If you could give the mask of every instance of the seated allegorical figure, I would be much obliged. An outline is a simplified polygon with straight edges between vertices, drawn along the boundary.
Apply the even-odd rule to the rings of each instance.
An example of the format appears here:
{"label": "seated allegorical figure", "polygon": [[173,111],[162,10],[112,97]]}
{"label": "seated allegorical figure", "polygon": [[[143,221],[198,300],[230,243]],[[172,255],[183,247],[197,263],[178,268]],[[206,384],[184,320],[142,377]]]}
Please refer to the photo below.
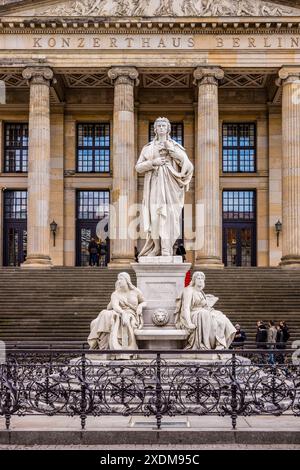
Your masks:
{"label": "seated allegorical figure", "polygon": [[143,328],[143,320],[142,313],[143,309],[146,305],[141,291],[134,286],[128,273],[119,273],[115,289],[111,296],[111,300],[106,310],[101,311],[97,318],[91,322],[91,330],[88,338],[88,342],[91,349],[108,350],[133,350],[138,349],[135,336],[135,330]]}
{"label": "seated allegorical figure", "polygon": [[176,316],[175,320],[177,329],[186,329],[189,333],[186,349],[205,350],[213,350],[228,349],[233,341],[236,332],[235,328],[228,318],[220,311],[214,309],[214,305],[219,299],[212,295],[208,295],[204,294],[203,290],[205,286],[205,275],[201,272],[195,272],[189,286],[185,288],[177,304]]}

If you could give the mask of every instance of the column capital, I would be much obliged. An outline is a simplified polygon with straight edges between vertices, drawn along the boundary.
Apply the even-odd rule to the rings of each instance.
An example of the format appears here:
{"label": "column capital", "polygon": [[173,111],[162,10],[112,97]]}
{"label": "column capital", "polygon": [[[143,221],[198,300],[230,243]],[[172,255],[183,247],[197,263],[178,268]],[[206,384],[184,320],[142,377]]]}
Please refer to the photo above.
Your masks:
{"label": "column capital", "polygon": [[29,85],[34,84],[39,84],[43,85],[50,86],[54,79],[53,80],[54,75],[52,69],[48,67],[32,66],[33,67],[28,67],[23,70],[22,74],[23,78],[27,80],[29,84]]}
{"label": "column capital", "polygon": [[197,67],[194,71],[194,84],[199,86],[207,84],[212,84],[218,86],[218,81],[223,79],[224,77],[224,72],[221,68],[217,67]]}
{"label": "column capital", "polygon": [[277,79],[276,84],[279,86],[283,86],[287,84],[294,83],[300,83],[300,67],[294,66],[285,66],[280,69],[278,74],[279,78]]}
{"label": "column capital", "polygon": [[112,68],[108,70],[108,76],[111,80],[114,85],[119,84],[128,84],[134,86],[139,84],[138,76],[139,76],[138,70],[134,67],[125,67],[119,66],[121,67],[112,67]]}

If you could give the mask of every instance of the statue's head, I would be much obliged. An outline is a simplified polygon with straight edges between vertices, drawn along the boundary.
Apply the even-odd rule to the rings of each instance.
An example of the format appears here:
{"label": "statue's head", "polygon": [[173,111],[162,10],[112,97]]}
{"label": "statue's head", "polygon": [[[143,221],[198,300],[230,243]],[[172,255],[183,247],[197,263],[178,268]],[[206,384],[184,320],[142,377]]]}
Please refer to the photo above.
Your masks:
{"label": "statue's head", "polygon": [[132,290],[135,288],[131,282],[131,279],[129,274],[125,272],[121,272],[123,273],[119,273],[116,284],[117,288],[124,290],[128,289]]}
{"label": "statue's head", "polygon": [[165,136],[168,138],[169,138],[171,131],[171,126],[170,122],[167,118],[163,117],[158,117],[160,118],[157,118],[154,124],[154,128],[155,138],[158,138],[158,136]]}
{"label": "statue's head", "polygon": [[204,289],[205,285],[205,274],[202,272],[195,272],[192,277],[192,280],[190,286],[195,287],[197,287],[201,289]]}

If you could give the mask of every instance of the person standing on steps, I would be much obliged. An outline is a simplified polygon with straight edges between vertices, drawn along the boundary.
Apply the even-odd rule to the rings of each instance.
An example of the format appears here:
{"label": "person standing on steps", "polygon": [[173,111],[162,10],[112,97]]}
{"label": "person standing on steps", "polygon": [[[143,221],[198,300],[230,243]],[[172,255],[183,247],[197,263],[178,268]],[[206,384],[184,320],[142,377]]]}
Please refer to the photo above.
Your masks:
{"label": "person standing on steps", "polygon": [[180,243],[177,247],[176,251],[176,255],[178,256],[182,256],[182,259],[184,263],[186,260],[186,251],[184,247],[183,243]]}
{"label": "person standing on steps", "polygon": [[269,364],[274,365],[275,363],[275,358],[273,350],[274,350],[276,342],[277,334],[277,329],[274,321],[270,321],[269,323],[268,334],[268,347],[271,351],[269,355],[268,360]]}
{"label": "person standing on steps", "polygon": [[91,266],[95,266],[97,265],[98,257],[98,245],[95,239],[96,238],[92,238],[88,246],[89,258],[89,265]]}

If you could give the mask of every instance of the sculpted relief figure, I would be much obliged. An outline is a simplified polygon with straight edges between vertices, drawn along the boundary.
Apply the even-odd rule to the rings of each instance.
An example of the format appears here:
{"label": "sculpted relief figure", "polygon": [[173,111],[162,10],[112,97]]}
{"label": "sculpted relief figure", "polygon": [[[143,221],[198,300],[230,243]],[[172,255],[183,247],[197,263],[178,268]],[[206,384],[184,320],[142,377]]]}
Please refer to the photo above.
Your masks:
{"label": "sculpted relief figure", "polygon": [[129,1],[125,0],[114,0],[115,5],[116,3],[116,8],[115,12],[116,16],[129,16],[131,12]]}
{"label": "sculpted relief figure", "polygon": [[155,139],[145,146],[136,165],[136,171],[141,174],[145,174],[143,200],[143,217],[144,229],[147,235],[146,243],[139,256],[173,256],[173,247],[180,234],[180,219],[184,202],[185,192],[189,189],[189,185],[193,174],[193,166],[188,157],[184,148],[170,138],[171,126],[169,120],[165,118],[158,118],[155,122],[154,127]]}
{"label": "sculpted relief figure", "polygon": [[133,6],[132,16],[143,16],[146,14],[146,10],[150,2],[150,0],[142,0],[144,1],[138,0],[132,0]]}
{"label": "sculpted relief figure", "polygon": [[116,283],[115,290],[111,296],[111,300],[106,310],[101,311],[97,318],[91,322],[91,327],[90,334],[88,338],[88,342],[91,349],[108,350],[133,350],[138,349],[134,331],[143,327],[143,319],[142,315],[143,309],[146,305],[141,291],[132,284],[129,274],[125,272],[118,275],[118,279]]}
{"label": "sculpted relief figure", "polygon": [[36,15],[55,16],[55,15],[82,16],[145,16],[149,17],[162,16],[172,16],[176,17],[185,16],[210,16],[214,17],[221,16],[280,16],[299,15],[299,10],[295,8],[276,6],[270,2],[259,0],[175,0],[158,0],[154,1],[146,0],[70,0],[56,6],[47,7],[46,9],[36,8]]}
{"label": "sculpted relief figure", "polygon": [[170,16],[174,15],[173,2],[173,0],[160,0],[160,4],[158,8],[156,10],[154,14],[154,16]]}
{"label": "sculpted relief figure", "polygon": [[220,311],[214,309],[214,305],[219,299],[212,295],[205,295],[203,291],[205,284],[205,275],[201,272],[195,272],[190,285],[184,289],[181,297],[178,302],[175,320],[177,329],[186,329],[189,333],[186,349],[198,349],[207,350],[211,349],[216,350],[228,349],[233,341],[236,332],[235,328],[227,317]]}
{"label": "sculpted relief figure", "polygon": [[195,4],[198,3],[194,0],[184,0],[182,3],[181,7],[181,11],[187,16],[200,16],[200,12],[197,9]]}

